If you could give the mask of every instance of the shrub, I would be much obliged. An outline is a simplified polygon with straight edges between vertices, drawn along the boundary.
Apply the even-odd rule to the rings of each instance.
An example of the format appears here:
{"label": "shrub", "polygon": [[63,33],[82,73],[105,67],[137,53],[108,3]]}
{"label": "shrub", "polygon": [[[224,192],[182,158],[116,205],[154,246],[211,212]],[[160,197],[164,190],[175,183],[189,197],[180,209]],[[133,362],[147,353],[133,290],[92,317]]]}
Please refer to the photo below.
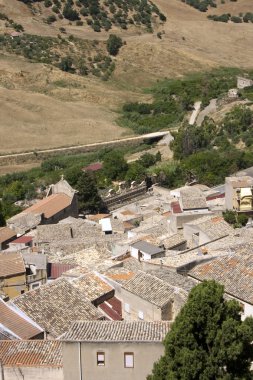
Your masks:
{"label": "shrub", "polygon": [[122,39],[119,37],[113,34],[111,34],[108,39],[107,42],[106,47],[107,45],[107,51],[108,51],[110,55],[116,56],[118,53],[120,48],[122,47],[123,43]]}

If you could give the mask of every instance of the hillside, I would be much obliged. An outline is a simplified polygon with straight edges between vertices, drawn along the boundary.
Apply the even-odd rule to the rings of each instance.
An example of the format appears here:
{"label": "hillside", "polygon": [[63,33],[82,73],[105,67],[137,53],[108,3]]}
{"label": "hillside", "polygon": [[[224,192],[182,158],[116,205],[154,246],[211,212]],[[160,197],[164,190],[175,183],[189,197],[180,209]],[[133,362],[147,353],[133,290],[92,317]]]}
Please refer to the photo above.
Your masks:
{"label": "hillside", "polygon": [[[41,148],[80,144],[117,138],[132,132],[117,126],[118,110],[127,101],[151,101],[150,95],[143,94],[143,88],[165,77],[176,77],[192,71],[205,71],[220,65],[247,68],[253,68],[253,24],[218,23],[207,20],[207,12],[201,12],[178,0],[154,0],[153,2],[167,19],[166,23],[159,21],[153,25],[154,33],[147,32],[145,27],[131,25],[125,30],[115,25],[108,31],[95,32],[87,23],[79,26],[64,19],[58,19],[50,25],[42,20],[48,17],[50,10],[40,4],[44,13],[31,13],[31,9],[20,0],[0,0],[0,12],[5,14],[16,23],[22,25],[26,34],[58,38],[59,33],[69,43],[61,48],[57,42],[56,53],[63,57],[71,53],[71,45],[75,54],[82,55],[90,66],[88,75],[80,76],[78,71],[74,74],[61,71],[50,63],[39,63],[13,52],[1,43],[0,62],[1,120],[1,152],[33,150]],[[115,69],[111,73],[107,81],[101,80],[103,76],[95,77],[91,70],[96,67],[95,56],[103,52],[115,65]],[[121,48],[116,58],[109,56],[105,49],[105,42],[111,32],[119,35],[125,43]],[[229,2],[207,11],[212,13],[220,11],[228,12],[231,7],[236,7],[236,11],[248,12],[252,6],[251,0],[239,0],[235,3]],[[0,35],[12,30],[2,19],[0,23]],[[71,35],[80,40],[86,47],[82,50],[75,41],[68,39]],[[65,28],[66,33],[60,33],[60,28]],[[87,54],[89,46],[93,50]],[[93,61],[87,60],[90,55]],[[160,38],[156,35],[161,32]]]}

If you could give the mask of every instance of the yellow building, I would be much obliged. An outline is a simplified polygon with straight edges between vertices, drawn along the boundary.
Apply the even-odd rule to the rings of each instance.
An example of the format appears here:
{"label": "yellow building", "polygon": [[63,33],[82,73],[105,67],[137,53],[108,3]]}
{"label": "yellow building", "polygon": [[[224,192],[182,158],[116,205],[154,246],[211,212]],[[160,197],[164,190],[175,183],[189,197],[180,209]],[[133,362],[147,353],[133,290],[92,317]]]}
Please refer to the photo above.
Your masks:
{"label": "yellow building", "polygon": [[24,262],[21,253],[15,253],[0,253],[0,296],[5,299],[10,299],[18,296],[28,290],[26,283],[26,270]]}
{"label": "yellow building", "polygon": [[227,177],[225,183],[225,205],[227,210],[234,210],[240,212],[253,212],[253,178],[248,176],[243,176],[239,177]]}

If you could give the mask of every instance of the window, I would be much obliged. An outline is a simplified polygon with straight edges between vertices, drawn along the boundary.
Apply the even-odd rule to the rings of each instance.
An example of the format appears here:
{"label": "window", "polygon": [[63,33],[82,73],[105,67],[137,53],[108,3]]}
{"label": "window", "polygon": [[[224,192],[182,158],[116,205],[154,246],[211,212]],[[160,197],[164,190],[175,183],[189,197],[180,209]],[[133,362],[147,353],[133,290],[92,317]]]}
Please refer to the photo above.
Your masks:
{"label": "window", "polygon": [[142,320],[144,319],[144,313],[141,311],[139,311],[138,314],[138,318]]}
{"label": "window", "polygon": [[127,368],[134,368],[134,354],[132,353],[124,353],[124,367]]}
{"label": "window", "polygon": [[97,366],[105,366],[105,353],[103,352],[97,352]]}
{"label": "window", "polygon": [[32,289],[38,288],[40,285],[39,283],[36,283],[32,284]]}
{"label": "window", "polygon": [[124,307],[126,312],[129,313],[130,313],[130,305],[126,303],[125,303]]}

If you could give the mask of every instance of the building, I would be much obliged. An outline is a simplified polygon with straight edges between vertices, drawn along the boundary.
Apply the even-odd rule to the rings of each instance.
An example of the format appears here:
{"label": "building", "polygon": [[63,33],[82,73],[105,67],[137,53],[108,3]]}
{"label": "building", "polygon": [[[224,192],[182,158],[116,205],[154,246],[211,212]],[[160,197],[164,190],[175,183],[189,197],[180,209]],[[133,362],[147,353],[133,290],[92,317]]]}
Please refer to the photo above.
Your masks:
{"label": "building", "polygon": [[185,223],[192,221],[207,215],[212,215],[208,207],[204,190],[195,186],[190,187],[185,186],[185,187],[173,190],[170,194],[175,197],[171,203],[171,214],[168,218],[169,224],[169,230],[170,234],[177,234],[178,230],[182,229]]}
{"label": "building", "polygon": [[70,283],[77,288],[91,303],[97,307],[99,305],[105,301],[113,297],[114,295],[114,288],[103,280],[98,274],[94,273],[89,273],[86,275],[81,276]]}
{"label": "building", "polygon": [[226,236],[234,234],[234,229],[220,216],[206,216],[190,222],[184,224],[184,228],[183,233],[185,238],[193,247],[197,247],[222,238]]}
{"label": "building", "polygon": [[18,296],[22,294],[27,290],[26,279],[26,270],[24,262],[21,253],[16,252],[14,253],[0,253],[0,297],[7,299],[13,298]]}
{"label": "building", "polygon": [[40,200],[32,206],[24,210],[20,213],[7,220],[7,226],[9,227],[18,233],[23,234],[27,232],[41,224],[53,224],[58,222],[62,219],[66,218],[69,216],[78,217],[78,208],[76,192],[63,178],[56,184],[51,185],[47,193],[47,195],[44,199]]}
{"label": "building", "polygon": [[40,339],[44,339],[44,334],[43,329],[39,326],[26,315],[25,315],[16,309],[12,307],[5,302],[0,299],[0,340],[19,340]]}
{"label": "building", "polygon": [[156,276],[146,273],[142,271],[138,271],[135,275],[131,277],[128,281],[122,284],[121,288],[116,288],[116,297],[122,301],[122,312],[124,320],[167,321],[173,321],[187,299],[188,293],[181,288],[173,286],[167,282],[162,280]]}
{"label": "building", "polygon": [[240,177],[227,177],[225,181],[225,208],[228,210],[234,210],[238,212],[249,213],[253,213],[253,178],[249,176],[242,176]]}
{"label": "building", "polygon": [[210,262],[198,265],[189,272],[188,276],[200,282],[207,280],[214,280],[224,285],[226,294],[228,297],[236,299],[240,303],[242,310],[242,320],[248,316],[253,316],[253,256],[250,254],[241,254],[231,254],[215,259]]}
{"label": "building", "polygon": [[9,243],[9,248],[14,251],[15,250],[21,250],[30,247],[30,249],[33,245],[33,237],[31,236],[22,236],[18,238]]}
{"label": "building", "polygon": [[16,238],[16,232],[7,227],[0,227],[0,251],[3,250],[7,249],[10,242]]}
{"label": "building", "polygon": [[164,353],[163,341],[170,328],[169,322],[135,322],[117,321],[113,322],[109,321],[86,321],[73,324],[68,332],[62,337],[63,343],[63,347],[64,379],[78,380],[82,379],[97,380],[145,380],[147,375],[151,373],[154,362],[158,360]]}
{"label": "building", "polygon": [[130,252],[131,256],[139,260],[139,261],[144,260],[149,260],[156,257],[163,257],[165,253],[165,252],[164,248],[159,247],[149,243],[149,242],[142,240],[140,240],[130,245]]}
{"label": "building", "polygon": [[250,80],[252,79],[246,77],[242,77],[238,76],[237,79],[237,87],[238,89],[242,89],[253,86],[253,80]]}
{"label": "building", "polygon": [[0,341],[0,380],[46,380],[63,380],[62,344],[60,341],[27,340],[19,341]]}
{"label": "building", "polygon": [[30,290],[34,289],[46,283],[47,281],[47,257],[45,254],[29,253],[22,253],[22,256],[25,263],[26,271],[26,283],[29,291]]}
{"label": "building", "polygon": [[104,315],[83,295],[81,291],[74,286],[67,280],[63,278],[61,278],[52,282],[30,291],[23,295],[12,300],[12,304],[30,317],[34,321],[48,334],[49,338],[56,338],[58,337],[67,331],[72,323],[78,320],[92,320],[103,319]]}

